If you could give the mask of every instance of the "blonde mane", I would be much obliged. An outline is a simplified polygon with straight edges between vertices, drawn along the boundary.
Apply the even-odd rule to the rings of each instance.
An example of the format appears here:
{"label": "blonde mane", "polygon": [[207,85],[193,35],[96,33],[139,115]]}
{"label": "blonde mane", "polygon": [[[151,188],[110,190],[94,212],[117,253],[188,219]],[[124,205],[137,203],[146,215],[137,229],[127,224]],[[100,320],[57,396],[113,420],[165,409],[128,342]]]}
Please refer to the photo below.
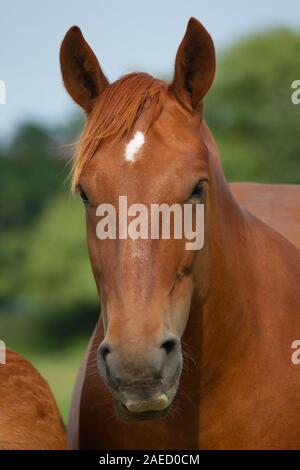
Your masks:
{"label": "blonde mane", "polygon": [[147,127],[148,129],[161,113],[165,100],[167,92],[167,84],[145,73],[132,73],[121,78],[112,84],[107,86],[96,103],[94,108],[87,120],[82,134],[78,143],[77,150],[72,169],[73,174],[72,183],[72,191],[76,189],[78,181],[84,167],[92,158],[103,140],[117,135],[121,137],[131,132],[136,121],[144,109],[147,107],[148,115]]}

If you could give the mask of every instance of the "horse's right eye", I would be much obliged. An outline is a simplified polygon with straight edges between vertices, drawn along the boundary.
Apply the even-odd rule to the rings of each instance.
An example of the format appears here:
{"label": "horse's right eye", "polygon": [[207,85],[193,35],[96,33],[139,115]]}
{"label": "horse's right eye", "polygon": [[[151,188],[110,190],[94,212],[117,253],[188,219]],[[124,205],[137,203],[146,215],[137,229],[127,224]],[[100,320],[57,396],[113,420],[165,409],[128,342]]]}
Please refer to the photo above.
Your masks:
{"label": "horse's right eye", "polygon": [[89,202],[88,198],[86,194],[81,187],[79,187],[79,191],[80,195],[81,198],[83,203],[86,205],[90,204],[89,203]]}

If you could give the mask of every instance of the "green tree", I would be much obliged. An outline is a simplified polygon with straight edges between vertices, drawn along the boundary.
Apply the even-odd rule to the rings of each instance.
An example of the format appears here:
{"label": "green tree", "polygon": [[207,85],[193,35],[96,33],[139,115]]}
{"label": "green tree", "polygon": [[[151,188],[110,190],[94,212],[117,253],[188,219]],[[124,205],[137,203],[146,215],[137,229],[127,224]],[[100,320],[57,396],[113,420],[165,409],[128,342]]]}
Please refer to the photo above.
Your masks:
{"label": "green tree", "polygon": [[66,159],[58,158],[58,149],[57,144],[47,129],[31,124],[21,126],[12,142],[8,147],[0,159],[0,191],[1,201],[0,224],[2,228],[10,228],[28,225],[42,209],[45,202],[50,195],[63,186],[67,173]]}
{"label": "green tree", "polygon": [[212,129],[219,145],[226,174],[230,180],[247,180],[284,183],[300,183],[300,106],[293,105],[291,101],[291,84],[296,79],[300,79],[300,62],[299,57],[300,37],[298,33],[285,30],[277,30],[255,35],[239,42],[223,54],[218,62],[218,68],[216,82],[208,98],[206,106],[208,122]]}

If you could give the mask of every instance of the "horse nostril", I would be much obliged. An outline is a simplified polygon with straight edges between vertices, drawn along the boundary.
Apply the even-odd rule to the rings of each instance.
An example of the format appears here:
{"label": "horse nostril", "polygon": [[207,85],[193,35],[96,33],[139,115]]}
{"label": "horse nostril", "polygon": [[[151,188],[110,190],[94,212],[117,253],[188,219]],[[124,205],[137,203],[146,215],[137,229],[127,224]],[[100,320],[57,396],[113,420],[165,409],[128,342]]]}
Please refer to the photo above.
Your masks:
{"label": "horse nostril", "polygon": [[161,344],[161,348],[165,350],[166,354],[169,355],[176,347],[177,343],[175,339],[168,339]]}
{"label": "horse nostril", "polygon": [[108,345],[102,344],[104,345],[101,345],[99,349],[99,353],[104,362],[106,362],[107,355],[108,356],[111,352],[111,350]]}

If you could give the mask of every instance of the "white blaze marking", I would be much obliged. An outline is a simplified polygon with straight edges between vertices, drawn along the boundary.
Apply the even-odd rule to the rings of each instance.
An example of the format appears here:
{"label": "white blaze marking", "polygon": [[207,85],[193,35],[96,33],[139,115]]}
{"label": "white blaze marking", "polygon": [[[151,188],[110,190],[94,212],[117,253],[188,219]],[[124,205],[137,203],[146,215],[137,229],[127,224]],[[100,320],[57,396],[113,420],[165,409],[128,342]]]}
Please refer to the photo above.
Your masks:
{"label": "white blaze marking", "polygon": [[128,161],[134,162],[137,154],[145,142],[145,138],[143,133],[141,131],[137,131],[134,137],[130,140],[126,146],[125,151],[125,160]]}

